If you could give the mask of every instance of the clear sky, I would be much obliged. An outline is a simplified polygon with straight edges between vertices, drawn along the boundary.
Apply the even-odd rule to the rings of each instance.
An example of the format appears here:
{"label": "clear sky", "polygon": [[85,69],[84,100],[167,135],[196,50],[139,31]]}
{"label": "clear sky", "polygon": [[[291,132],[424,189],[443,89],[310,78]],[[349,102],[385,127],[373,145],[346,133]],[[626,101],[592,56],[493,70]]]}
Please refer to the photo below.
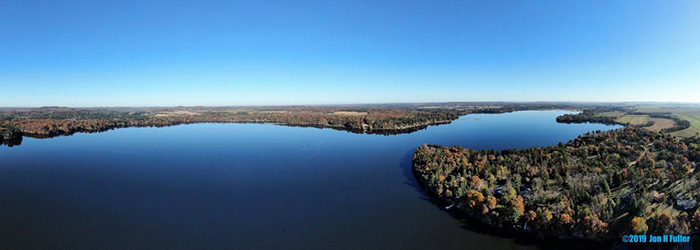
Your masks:
{"label": "clear sky", "polygon": [[77,0],[65,1],[0,0],[0,106],[140,106],[326,104],[467,101],[659,101],[700,102],[700,1],[437,1],[337,1],[333,0],[295,1],[124,1]]}

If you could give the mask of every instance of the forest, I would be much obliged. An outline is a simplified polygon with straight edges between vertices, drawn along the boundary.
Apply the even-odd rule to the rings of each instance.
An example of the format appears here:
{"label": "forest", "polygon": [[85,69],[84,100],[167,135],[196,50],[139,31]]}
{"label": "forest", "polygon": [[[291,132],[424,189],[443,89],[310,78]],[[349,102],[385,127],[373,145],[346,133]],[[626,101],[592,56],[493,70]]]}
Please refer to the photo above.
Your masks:
{"label": "forest", "polygon": [[435,145],[421,145],[413,155],[413,174],[429,195],[447,204],[453,203],[458,209],[487,224],[500,229],[568,239],[619,240],[620,235],[652,233],[659,234],[697,234],[700,229],[700,214],[697,201],[700,197],[700,177],[696,167],[700,160],[700,137],[680,139],[663,132],[654,132],[632,126],[605,132],[590,132],[568,142],[550,146],[515,150],[476,150]]}
{"label": "forest", "polygon": [[268,123],[295,126],[325,127],[345,130],[357,133],[370,133],[399,132],[424,127],[434,124],[449,123],[465,113],[464,111],[449,109],[423,110],[399,108],[351,108],[295,107],[270,107],[262,109],[188,108],[152,109],[87,109],[51,107],[47,108],[10,110],[0,112],[0,124],[7,128],[1,131],[16,131],[18,135],[33,137],[51,137],[63,135],[69,135],[79,132],[100,132],[116,128],[135,127],[157,127],[196,123]]}
{"label": "forest", "polygon": [[560,123],[584,123],[588,122],[592,123],[613,124],[620,124],[612,117],[602,116],[598,115],[604,112],[615,111],[614,109],[587,109],[577,114],[565,114],[556,118],[556,121]]}
{"label": "forest", "polygon": [[255,107],[181,107],[159,108],[80,108],[58,107],[24,108],[10,108],[0,109],[0,125],[17,129],[20,136],[44,138],[81,133],[92,133],[127,127],[160,127],[184,124],[201,123],[265,123],[292,126],[301,126],[338,129],[355,133],[386,134],[408,133],[433,125],[449,123],[463,115],[473,113],[502,113],[515,111],[563,108],[575,108],[575,106],[560,104],[485,103],[481,104],[467,103],[448,103],[427,105],[407,104],[385,105],[325,106],[277,106]]}

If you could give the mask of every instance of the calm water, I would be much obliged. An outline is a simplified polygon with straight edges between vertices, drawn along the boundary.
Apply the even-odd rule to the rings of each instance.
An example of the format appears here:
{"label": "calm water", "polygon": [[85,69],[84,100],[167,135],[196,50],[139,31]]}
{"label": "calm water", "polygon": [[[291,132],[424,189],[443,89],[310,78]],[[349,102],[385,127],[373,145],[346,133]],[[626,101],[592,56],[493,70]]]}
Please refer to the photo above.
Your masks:
{"label": "calm water", "polygon": [[205,124],[158,128],[127,128],[96,134],[85,134],[49,139],[26,139],[17,147],[0,147],[0,249],[349,249],[515,249],[530,247],[509,239],[464,229],[462,222],[432,203],[419,189],[411,173],[411,156],[415,148],[424,143],[462,146],[475,149],[490,148],[500,149],[550,145],[569,140],[587,131],[611,129],[615,127],[596,124],[559,124],[553,119],[566,111],[528,111],[493,115],[467,115],[449,125],[435,126],[414,133],[390,136],[355,134],[337,130],[250,124]]}

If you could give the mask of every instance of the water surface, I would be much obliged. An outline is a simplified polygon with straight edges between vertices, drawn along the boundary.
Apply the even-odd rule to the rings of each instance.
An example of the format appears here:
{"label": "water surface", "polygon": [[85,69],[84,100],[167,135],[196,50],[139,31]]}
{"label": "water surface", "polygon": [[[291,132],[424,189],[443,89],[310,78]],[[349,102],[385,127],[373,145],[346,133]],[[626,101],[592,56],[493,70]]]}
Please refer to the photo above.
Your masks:
{"label": "water surface", "polygon": [[413,133],[389,136],[356,134],[336,130],[253,124],[203,124],[158,128],[127,128],[96,134],[84,134],[48,139],[25,139],[19,147],[0,147],[0,249],[357,249],[505,249],[534,248],[511,239],[465,229],[463,223],[431,202],[418,187],[411,173],[411,154],[421,144],[459,145],[476,149],[492,148],[499,149],[550,145],[570,140],[587,131],[612,129],[616,127],[597,124],[557,124],[554,119],[567,111],[526,111],[503,114],[478,114],[465,116],[448,125],[434,126]]}

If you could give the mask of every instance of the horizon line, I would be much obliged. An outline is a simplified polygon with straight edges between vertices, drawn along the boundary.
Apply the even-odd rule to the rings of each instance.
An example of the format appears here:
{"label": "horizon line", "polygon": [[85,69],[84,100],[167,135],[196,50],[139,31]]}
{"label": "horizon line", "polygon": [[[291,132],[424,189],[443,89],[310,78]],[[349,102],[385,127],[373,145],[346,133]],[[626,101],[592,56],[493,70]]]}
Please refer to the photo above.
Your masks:
{"label": "horizon line", "polygon": [[216,108],[227,107],[306,107],[343,106],[360,106],[383,105],[399,105],[422,104],[485,104],[492,103],[515,104],[545,103],[560,104],[673,104],[700,105],[700,101],[694,102],[688,102],[678,101],[674,102],[668,101],[443,101],[445,102],[436,101],[434,102],[397,102],[375,103],[338,103],[334,104],[330,103],[324,104],[258,104],[226,105],[148,105],[140,106],[136,105],[132,106],[66,106],[56,105],[34,106],[0,106],[0,108],[30,108],[34,109],[39,108],[173,108],[180,107],[184,108],[203,107],[212,107]]}

